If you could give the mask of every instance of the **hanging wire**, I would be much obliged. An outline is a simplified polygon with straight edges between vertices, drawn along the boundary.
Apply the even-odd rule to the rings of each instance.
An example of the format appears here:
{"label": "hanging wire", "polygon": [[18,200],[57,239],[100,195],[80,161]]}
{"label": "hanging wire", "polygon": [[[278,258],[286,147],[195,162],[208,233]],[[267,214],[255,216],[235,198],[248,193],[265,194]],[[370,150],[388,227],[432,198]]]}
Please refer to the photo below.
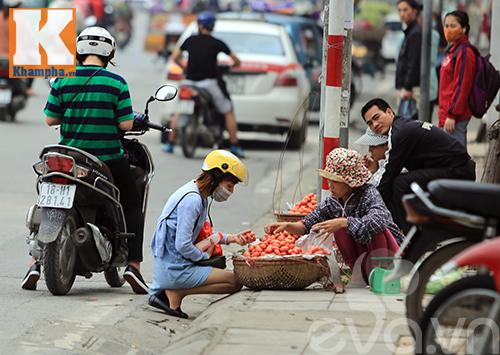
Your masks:
{"label": "hanging wire", "polygon": [[[285,154],[291,137],[292,130],[290,129],[285,140],[283,148],[280,155],[273,193],[273,211],[276,213],[281,213],[281,201],[283,194],[283,166]],[[294,201],[298,192],[302,196],[302,187],[301,187],[303,178],[304,166],[303,160],[305,144],[302,144],[299,153],[299,163],[300,165],[298,181],[291,200]],[[308,93],[310,94],[302,101],[293,117],[290,127],[293,127],[298,118],[301,111],[306,108],[305,115],[308,113],[309,101],[312,97],[312,93]],[[306,121],[305,124],[308,124],[308,119],[304,117]],[[316,94],[316,100],[318,97]],[[288,209],[292,207],[290,205]]]}

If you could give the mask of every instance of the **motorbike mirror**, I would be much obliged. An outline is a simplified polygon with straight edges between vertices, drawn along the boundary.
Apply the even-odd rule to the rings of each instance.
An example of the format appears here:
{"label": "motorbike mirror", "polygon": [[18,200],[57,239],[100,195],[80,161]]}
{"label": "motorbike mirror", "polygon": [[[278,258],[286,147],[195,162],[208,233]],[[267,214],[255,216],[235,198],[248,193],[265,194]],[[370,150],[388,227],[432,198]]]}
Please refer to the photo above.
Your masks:
{"label": "motorbike mirror", "polygon": [[169,101],[175,98],[177,94],[177,88],[171,85],[163,85],[156,91],[155,96],[154,96],[156,100],[161,101]]}

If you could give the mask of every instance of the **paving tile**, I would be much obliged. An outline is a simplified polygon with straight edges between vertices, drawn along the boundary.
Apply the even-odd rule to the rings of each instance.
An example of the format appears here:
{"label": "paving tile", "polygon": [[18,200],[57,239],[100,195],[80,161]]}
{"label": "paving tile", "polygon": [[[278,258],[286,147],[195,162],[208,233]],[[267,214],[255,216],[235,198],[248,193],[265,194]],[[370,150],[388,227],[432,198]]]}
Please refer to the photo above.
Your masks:
{"label": "paving tile", "polygon": [[259,329],[237,328],[231,327],[226,330],[219,344],[234,344],[233,350],[237,348],[241,345],[253,346],[257,348],[264,348],[269,346],[273,347],[274,346],[290,350],[299,350],[304,348],[307,343],[307,332],[290,331],[282,330],[265,330]]}
{"label": "paving tile", "polygon": [[329,301],[320,301],[316,302],[302,301],[288,302],[280,301],[275,302],[255,302],[251,307],[251,309],[266,309],[284,311],[310,310],[328,310],[330,303]]}
{"label": "paving tile", "polygon": [[388,345],[382,343],[362,344],[357,344],[337,338],[320,343],[308,345],[302,355],[360,355],[364,354],[375,355],[388,355],[392,354],[394,348]]}
{"label": "paving tile", "polygon": [[323,301],[327,302],[331,301],[335,298],[336,294],[331,292],[320,290],[304,290],[299,292],[295,291],[262,291],[258,297],[257,296],[257,301],[282,301],[286,302],[301,301],[311,301],[309,302]]}
{"label": "paving tile", "polygon": [[237,354],[246,355],[252,354],[261,355],[302,355],[302,349],[291,349],[290,347],[274,346],[269,346],[245,345],[240,345],[236,348],[231,344],[218,344],[207,354],[214,355],[233,355]]}

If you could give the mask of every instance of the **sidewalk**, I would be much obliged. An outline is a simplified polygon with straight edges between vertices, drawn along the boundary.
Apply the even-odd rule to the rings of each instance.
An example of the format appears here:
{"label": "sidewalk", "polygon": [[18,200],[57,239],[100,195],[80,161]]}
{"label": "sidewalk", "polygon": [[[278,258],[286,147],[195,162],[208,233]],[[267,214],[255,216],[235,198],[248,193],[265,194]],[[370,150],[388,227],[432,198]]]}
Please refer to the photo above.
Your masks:
{"label": "sidewalk", "polygon": [[395,344],[401,335],[409,335],[403,314],[404,304],[402,296],[378,296],[363,288],[349,288],[345,294],[336,294],[318,289],[309,289],[302,291],[263,291],[257,292],[246,290],[213,304],[192,323],[189,330],[164,350],[162,354],[255,354],[340,354],[344,355],[357,354],[390,354],[394,352]]}

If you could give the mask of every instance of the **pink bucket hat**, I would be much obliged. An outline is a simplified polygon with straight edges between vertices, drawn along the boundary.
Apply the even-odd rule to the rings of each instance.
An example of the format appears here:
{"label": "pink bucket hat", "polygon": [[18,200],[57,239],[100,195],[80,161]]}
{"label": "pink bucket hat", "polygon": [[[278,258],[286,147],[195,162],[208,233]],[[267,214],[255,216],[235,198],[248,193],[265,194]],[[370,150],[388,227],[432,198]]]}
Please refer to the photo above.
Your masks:
{"label": "pink bucket hat", "polygon": [[364,164],[363,157],[356,151],[343,148],[336,148],[327,155],[325,169],[319,169],[319,174],[326,179],[345,183],[352,188],[355,188],[363,185],[367,183],[371,177],[371,173]]}

